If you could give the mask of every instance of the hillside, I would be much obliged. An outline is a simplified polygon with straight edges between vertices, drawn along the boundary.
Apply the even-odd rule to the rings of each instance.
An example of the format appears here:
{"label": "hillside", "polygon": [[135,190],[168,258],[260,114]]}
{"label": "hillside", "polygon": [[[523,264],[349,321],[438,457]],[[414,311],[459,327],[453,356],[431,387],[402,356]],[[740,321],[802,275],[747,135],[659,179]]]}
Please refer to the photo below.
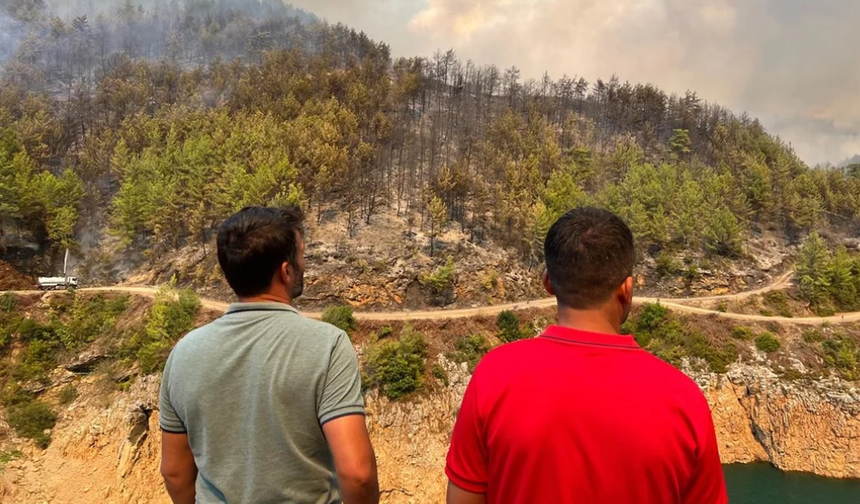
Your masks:
{"label": "hillside", "polygon": [[[0,297],[0,391],[0,496],[16,502],[90,503],[94,497],[108,504],[132,502],[143,504],[168,502],[157,475],[161,431],[157,428],[157,394],[161,368],[169,348],[189,328],[206,322],[220,314],[202,308],[193,293],[164,290],[155,300],[115,294],[55,294]],[[767,461],[784,470],[803,471],[834,477],[860,477],[860,462],[856,457],[860,435],[860,328],[855,324],[813,327],[761,322],[740,326],[726,320],[673,314],[656,305],[645,305],[637,311],[628,326],[642,346],[683,370],[699,383],[711,403],[724,463]],[[384,503],[439,502],[444,490],[444,457],[455,415],[475,363],[488,349],[508,341],[532,336],[552,321],[553,311],[537,309],[499,317],[477,317],[452,320],[378,321],[349,322],[349,317],[338,318],[348,329],[360,359],[368,407],[368,424],[379,459]],[[404,369],[391,368],[396,360]]]}
{"label": "hillside", "polygon": [[[224,216],[248,204],[301,204],[310,218],[311,268],[321,276],[310,296],[321,303],[344,302],[366,307],[468,305],[535,297],[543,236],[554,218],[575,205],[594,204],[613,209],[627,220],[638,238],[642,286],[659,294],[742,289],[786,268],[804,235],[816,228],[836,244],[858,232],[859,174],[838,169],[809,169],[782,141],[767,134],[758,121],[704,101],[693,92],[677,97],[650,85],[566,77],[523,80],[515,66],[504,69],[462,61],[451,51],[424,58],[392,58],[388,47],[342,25],[330,26],[274,2],[117,2],[90,12],[86,2],[65,4],[61,11],[51,1],[17,0],[4,6],[17,47],[4,63],[0,87],[0,258],[27,274],[54,273],[63,247],[72,247],[81,281],[91,284],[140,279],[163,281],[176,274],[180,283],[214,294],[225,294],[214,267],[213,233]],[[432,290],[420,281],[444,267],[451,256],[456,270],[449,288]]]}

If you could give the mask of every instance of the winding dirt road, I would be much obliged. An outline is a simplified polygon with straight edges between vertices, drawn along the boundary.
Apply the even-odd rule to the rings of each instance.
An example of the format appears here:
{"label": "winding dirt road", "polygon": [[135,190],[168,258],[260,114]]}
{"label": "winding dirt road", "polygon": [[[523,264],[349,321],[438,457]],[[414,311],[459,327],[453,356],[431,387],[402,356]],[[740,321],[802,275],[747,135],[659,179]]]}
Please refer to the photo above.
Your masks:
{"label": "winding dirt road", "polygon": [[[773,317],[733,313],[725,313],[684,304],[691,302],[705,302],[739,300],[771,291],[784,289],[789,286],[794,272],[790,271],[774,279],[772,283],[757,289],[734,294],[687,298],[667,298],[637,297],[633,299],[636,304],[654,303],[658,302],[674,311],[740,321],[755,322],[770,321],[791,324],[807,325],[836,324],[860,322],[860,312],[841,314],[828,317],[811,317],[801,318]],[[355,317],[360,320],[375,321],[432,320],[445,319],[456,319],[483,316],[494,316],[503,311],[553,307],[556,301],[553,297],[539,300],[463,309],[414,311],[380,312],[356,312]],[[119,292],[150,297],[155,297],[158,288],[146,286],[115,286],[78,289],[83,292]],[[205,298],[200,301],[204,308],[222,312],[227,310],[229,303]],[[40,294],[44,292],[37,291],[13,291],[17,294]],[[320,318],[322,313],[306,312],[305,315],[314,318]]]}

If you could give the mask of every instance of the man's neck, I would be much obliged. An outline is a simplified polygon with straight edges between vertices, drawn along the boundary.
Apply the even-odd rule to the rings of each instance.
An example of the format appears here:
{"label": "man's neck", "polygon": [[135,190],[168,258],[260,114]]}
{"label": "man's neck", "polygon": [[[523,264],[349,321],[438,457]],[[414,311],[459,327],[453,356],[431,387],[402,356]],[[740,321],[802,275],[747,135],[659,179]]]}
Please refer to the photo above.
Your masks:
{"label": "man's neck", "polygon": [[605,334],[621,335],[620,322],[611,320],[603,310],[578,310],[559,305],[558,310],[558,325],[569,328],[586,332]]}
{"label": "man's neck", "polygon": [[287,296],[280,295],[276,294],[266,293],[260,295],[244,297],[239,297],[239,302],[244,303],[278,303],[292,305],[292,300]]}

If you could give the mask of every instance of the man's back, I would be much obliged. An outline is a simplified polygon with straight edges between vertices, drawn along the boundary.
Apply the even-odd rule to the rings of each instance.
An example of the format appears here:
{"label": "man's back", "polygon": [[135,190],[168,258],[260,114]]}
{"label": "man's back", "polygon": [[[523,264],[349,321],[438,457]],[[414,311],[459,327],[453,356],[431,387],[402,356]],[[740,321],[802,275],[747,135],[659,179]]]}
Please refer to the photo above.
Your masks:
{"label": "man's back", "polygon": [[197,503],[312,503],[326,504],[341,501],[331,455],[321,428],[322,424],[344,415],[364,414],[354,351],[346,335],[334,327],[302,317],[290,306],[277,303],[242,303],[232,306],[225,316],[190,334],[175,347],[166,366],[161,396],[161,426],[168,432],[187,433],[199,473],[197,481]]}
{"label": "man's back", "polygon": [[698,387],[680,372],[639,348],[631,337],[596,334],[553,326],[541,337],[508,345],[490,353],[479,365],[468,390],[455,429],[446,473],[455,485],[470,492],[486,494],[488,503],[606,503],[667,504],[724,502],[722,473],[708,405]]}

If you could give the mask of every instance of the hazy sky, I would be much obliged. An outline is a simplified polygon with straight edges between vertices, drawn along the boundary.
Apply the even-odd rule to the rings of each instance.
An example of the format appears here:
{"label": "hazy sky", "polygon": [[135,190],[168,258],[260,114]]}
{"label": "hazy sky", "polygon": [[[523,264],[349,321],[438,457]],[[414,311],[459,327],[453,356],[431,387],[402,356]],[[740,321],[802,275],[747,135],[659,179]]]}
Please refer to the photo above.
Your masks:
{"label": "hazy sky", "polygon": [[860,3],[856,0],[288,0],[333,22],[341,21],[391,45],[394,55],[429,55],[437,49],[455,48],[461,58],[504,66],[517,65],[526,77],[539,77],[546,69],[555,79],[565,73],[583,76],[591,81],[617,73],[623,81],[655,83],[668,91],[698,90],[700,97],[761,118],[768,129],[792,144],[803,159],[812,164],[825,161],[839,162],[860,152],[860,39],[855,28],[860,22]]}

